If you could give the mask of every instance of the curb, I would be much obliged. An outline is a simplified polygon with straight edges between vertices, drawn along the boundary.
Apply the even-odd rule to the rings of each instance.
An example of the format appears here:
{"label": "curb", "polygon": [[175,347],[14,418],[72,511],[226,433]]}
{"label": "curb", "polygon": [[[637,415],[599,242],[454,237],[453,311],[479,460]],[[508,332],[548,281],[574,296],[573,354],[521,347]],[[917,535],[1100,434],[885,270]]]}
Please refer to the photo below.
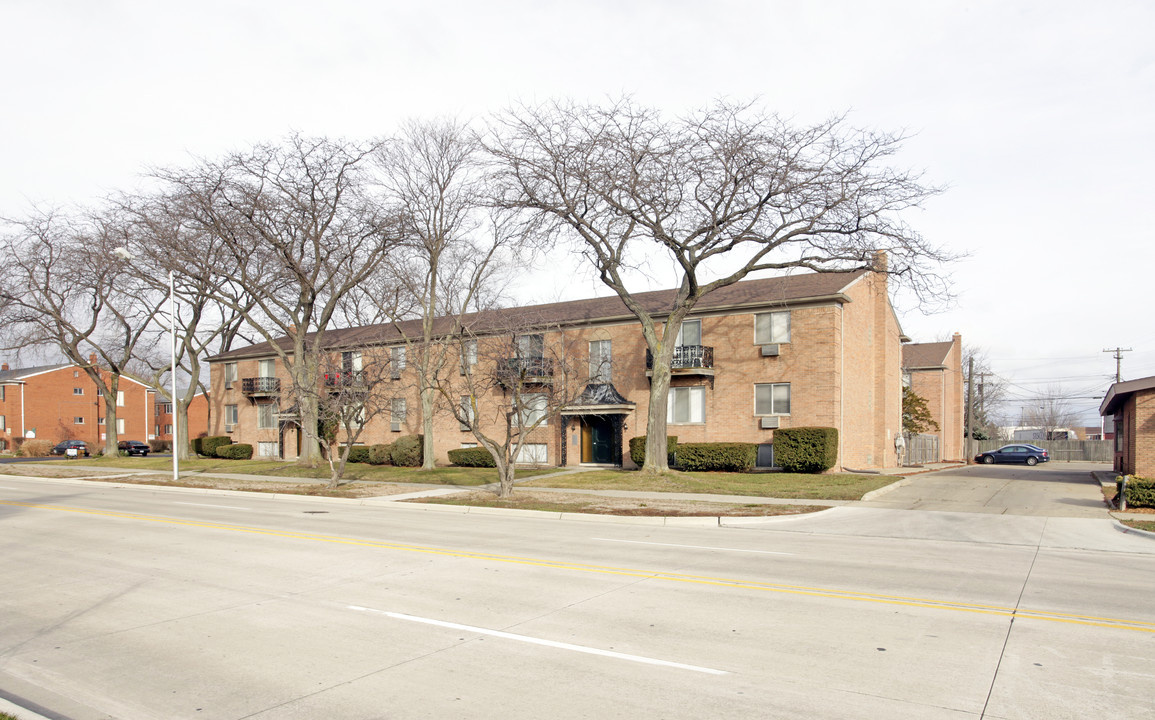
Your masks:
{"label": "curb", "polygon": [[0,698],[0,710],[21,720],[51,720],[45,716],[24,708],[1,697]]}
{"label": "curb", "polygon": [[909,477],[904,477],[890,484],[864,494],[859,502],[871,501],[896,489],[908,485],[914,481]]}

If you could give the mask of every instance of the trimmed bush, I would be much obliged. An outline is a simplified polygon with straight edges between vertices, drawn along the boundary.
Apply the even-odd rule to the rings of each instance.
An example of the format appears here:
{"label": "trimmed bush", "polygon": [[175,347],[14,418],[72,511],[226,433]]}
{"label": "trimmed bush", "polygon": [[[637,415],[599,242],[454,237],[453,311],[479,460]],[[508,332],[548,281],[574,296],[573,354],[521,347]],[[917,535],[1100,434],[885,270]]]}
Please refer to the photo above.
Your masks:
{"label": "trimmed bush", "polygon": [[480,447],[474,448],[461,448],[448,451],[448,456],[451,463],[456,466],[473,467],[481,467],[492,468],[497,466],[491,453],[487,450]]}
{"label": "trimmed bush", "polygon": [[422,465],[423,457],[423,435],[409,435],[398,438],[390,447],[390,456],[393,465],[400,467],[417,467]]}
{"label": "trimmed bush", "polygon": [[390,445],[386,444],[374,444],[368,448],[368,463],[374,465],[386,465],[391,462]]}
{"label": "trimmed bush", "polygon": [[47,457],[55,445],[51,440],[43,439],[29,439],[24,441],[20,448],[20,454],[25,457]]}
{"label": "trimmed bush", "polygon": [[[631,460],[639,467],[643,466],[645,459],[645,454],[646,436],[631,438],[629,442],[629,451]],[[677,447],[677,436],[667,436],[668,465],[675,465],[675,456]]]}
{"label": "trimmed bush", "polygon": [[1148,507],[1155,508],[1155,479],[1151,479],[1132,476],[1127,482],[1125,493],[1128,507]]}
{"label": "trimmed bush", "polygon": [[370,453],[370,448],[367,446],[353,446],[349,451],[347,462],[354,463],[369,463]]}
{"label": "trimmed bush", "polygon": [[197,438],[193,440],[193,449],[196,454],[208,457],[223,457],[215,452],[219,447],[232,444],[232,438],[229,436],[211,436],[209,437]]}
{"label": "trimmed bush", "polygon": [[677,445],[677,462],[680,469],[691,471],[747,472],[755,466],[757,458],[757,444],[744,442],[731,442],[729,443],[687,443]]}
{"label": "trimmed bush", "polygon": [[215,452],[217,457],[236,460],[247,460],[251,459],[253,452],[253,446],[250,444],[234,444],[230,443],[216,447]]}
{"label": "trimmed bush", "polygon": [[787,472],[800,473],[820,473],[833,467],[837,460],[838,444],[838,433],[836,428],[820,427],[799,427],[795,428],[782,428],[774,431],[773,440],[775,463]]}
{"label": "trimmed bush", "polygon": [[[164,452],[171,449],[169,442],[164,440],[155,439],[147,441],[151,452],[155,453]],[[194,449],[195,447],[195,440],[194,442]]]}

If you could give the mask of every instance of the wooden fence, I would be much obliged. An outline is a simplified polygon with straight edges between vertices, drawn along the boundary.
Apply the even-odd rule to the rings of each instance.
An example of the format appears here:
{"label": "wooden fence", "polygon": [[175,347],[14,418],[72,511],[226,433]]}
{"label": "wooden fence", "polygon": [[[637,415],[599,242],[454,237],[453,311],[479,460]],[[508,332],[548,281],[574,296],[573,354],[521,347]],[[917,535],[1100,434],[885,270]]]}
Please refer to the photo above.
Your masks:
{"label": "wooden fence", "polygon": [[1114,460],[1113,440],[1037,440],[1025,441],[1021,442],[993,441],[975,441],[975,454],[995,449],[1010,444],[1031,444],[1047,450],[1051,461],[1062,462],[1081,461],[1098,462],[1110,464]]}
{"label": "wooden fence", "polygon": [[906,448],[904,464],[909,466],[940,462],[941,456],[938,436],[921,434],[919,435],[907,435],[906,440]]}

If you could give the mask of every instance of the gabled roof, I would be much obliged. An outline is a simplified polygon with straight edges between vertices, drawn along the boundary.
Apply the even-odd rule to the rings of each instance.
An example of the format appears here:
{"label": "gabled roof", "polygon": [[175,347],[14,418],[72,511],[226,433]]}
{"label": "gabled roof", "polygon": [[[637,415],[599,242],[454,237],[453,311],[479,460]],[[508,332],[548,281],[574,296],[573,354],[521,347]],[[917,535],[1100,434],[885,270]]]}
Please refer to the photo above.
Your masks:
{"label": "gabled roof", "polygon": [[1105,396],[1100,406],[1100,415],[1114,414],[1126,401],[1134,393],[1155,388],[1155,376],[1135,380],[1115,383],[1111,387]]}
{"label": "gabled roof", "polygon": [[903,346],[902,365],[904,369],[937,369],[946,367],[946,359],[954,345],[950,340],[945,342],[908,344]]}
{"label": "gabled roof", "polygon": [[32,376],[73,366],[69,363],[38,366],[28,368],[0,371],[0,383],[13,382],[20,381]]}
{"label": "gabled roof", "polygon": [[[714,291],[698,302],[692,312],[694,316],[713,311],[767,308],[820,300],[848,301],[844,290],[869,271],[859,270],[846,273],[810,273],[742,281]],[[472,313],[462,318],[462,323],[469,332],[480,335],[499,332],[506,328],[577,326],[596,323],[635,320],[635,316],[617,295],[603,297]],[[324,345],[330,349],[355,348],[394,343],[421,334],[420,319],[403,322],[327,330],[324,335]],[[648,312],[659,318],[668,315],[676,299],[677,290],[661,290],[635,294],[634,298]],[[267,356],[274,353],[274,347],[268,342],[228,351],[209,358],[210,362]],[[434,331],[437,335],[453,330],[453,319],[448,317],[435,320]],[[284,337],[275,341],[282,349],[291,350],[291,339]]]}

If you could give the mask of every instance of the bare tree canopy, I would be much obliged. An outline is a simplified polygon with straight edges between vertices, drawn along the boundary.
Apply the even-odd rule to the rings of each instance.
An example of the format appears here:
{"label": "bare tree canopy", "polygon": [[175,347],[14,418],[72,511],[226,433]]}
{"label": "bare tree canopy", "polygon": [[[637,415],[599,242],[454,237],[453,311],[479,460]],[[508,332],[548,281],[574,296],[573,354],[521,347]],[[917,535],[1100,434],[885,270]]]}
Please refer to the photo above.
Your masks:
{"label": "bare tree canopy", "polygon": [[[616,292],[639,319],[655,362],[647,428],[646,469],[666,470],[665,424],[670,364],[680,323],[703,295],[760,271],[808,270],[832,273],[866,268],[898,276],[923,297],[947,292],[935,268],[951,255],[929,243],[908,225],[904,215],[937,192],[916,174],[892,168],[888,164],[904,141],[901,135],[852,129],[841,116],[810,126],[798,126],[750,105],[721,102],[672,120],[627,98],[601,106],[558,102],[514,109],[496,117],[486,144],[494,163],[498,206],[521,211],[527,223],[548,236],[575,243],[603,283]],[[678,289],[659,336],[654,317],[633,299],[632,273],[667,260],[676,268]],[[887,253],[885,267],[875,261],[881,251]]]}

